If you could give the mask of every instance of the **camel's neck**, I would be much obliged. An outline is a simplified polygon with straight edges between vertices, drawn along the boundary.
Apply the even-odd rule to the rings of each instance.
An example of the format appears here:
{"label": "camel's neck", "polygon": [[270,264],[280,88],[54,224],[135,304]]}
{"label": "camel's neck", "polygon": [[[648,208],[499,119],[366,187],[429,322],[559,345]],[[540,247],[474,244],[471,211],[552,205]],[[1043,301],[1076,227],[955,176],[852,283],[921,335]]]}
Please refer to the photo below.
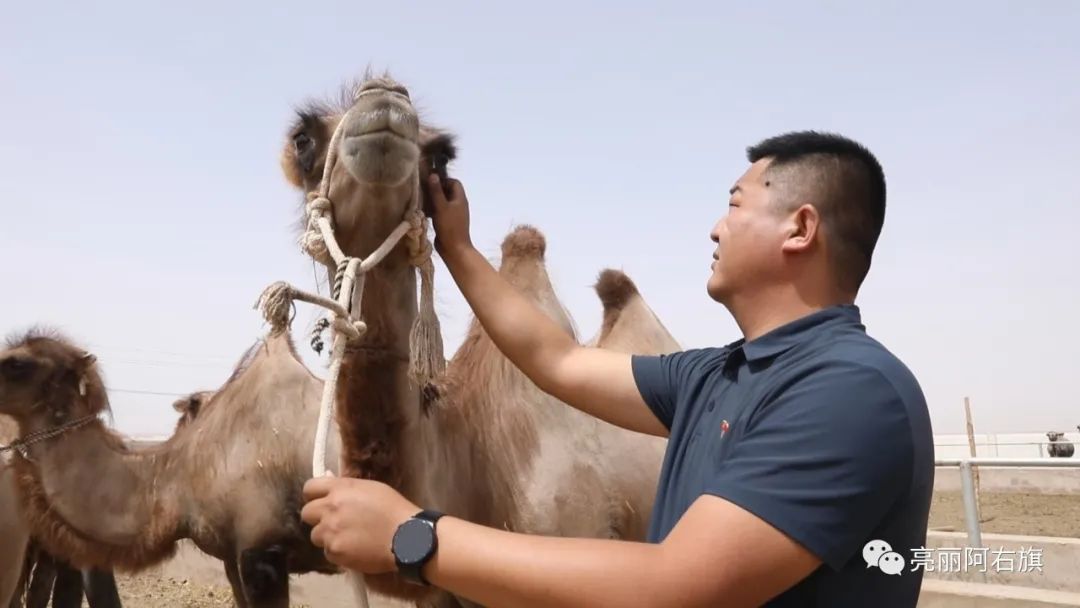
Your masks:
{"label": "camel's neck", "polygon": [[107,431],[100,422],[95,421],[86,426],[29,447],[30,462],[20,457],[14,459],[25,507],[35,533],[52,552],[69,557],[76,564],[95,564],[102,567],[122,566],[141,567],[163,559],[172,551],[179,526],[176,499],[170,494],[178,487],[170,476],[180,474],[166,447],[140,453],[128,451],[119,437]]}
{"label": "camel's neck", "polygon": [[402,435],[416,420],[419,414],[419,396],[407,375],[409,356],[409,333],[417,312],[416,272],[397,251],[368,273],[363,292],[361,316],[368,328],[365,335],[348,345],[337,390],[337,416],[342,435],[343,474],[350,476],[378,479],[400,488],[403,483],[408,484],[404,463],[408,446]]}

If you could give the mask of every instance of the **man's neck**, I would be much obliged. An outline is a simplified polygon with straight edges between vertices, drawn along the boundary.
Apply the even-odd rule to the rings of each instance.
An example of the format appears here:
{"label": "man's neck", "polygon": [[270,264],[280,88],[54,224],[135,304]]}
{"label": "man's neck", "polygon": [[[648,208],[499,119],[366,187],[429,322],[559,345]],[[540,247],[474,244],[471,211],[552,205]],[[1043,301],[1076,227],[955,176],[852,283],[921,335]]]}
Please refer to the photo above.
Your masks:
{"label": "man's neck", "polygon": [[738,299],[727,306],[743,334],[745,340],[749,342],[779,327],[820,310],[834,306],[853,303],[853,298],[836,295],[811,297],[790,287],[785,287],[748,297]]}

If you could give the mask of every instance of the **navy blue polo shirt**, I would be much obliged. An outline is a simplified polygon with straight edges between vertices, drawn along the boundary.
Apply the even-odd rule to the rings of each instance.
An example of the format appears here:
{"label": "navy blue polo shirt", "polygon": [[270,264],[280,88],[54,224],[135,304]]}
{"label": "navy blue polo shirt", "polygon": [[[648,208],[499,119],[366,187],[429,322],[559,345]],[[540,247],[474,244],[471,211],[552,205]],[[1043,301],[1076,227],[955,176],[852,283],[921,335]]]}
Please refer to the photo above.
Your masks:
{"label": "navy blue polo shirt", "polygon": [[[915,377],[902,362],[866,333],[857,305],[842,305],[816,311],[751,341],[740,340],[721,348],[694,349],[668,355],[632,357],[633,375],[645,401],[670,432],[649,531],[649,542],[661,542],[695,500],[705,494],[721,497],[755,514],[811,551],[824,562],[816,571],[766,605],[777,607],[916,607],[923,570],[912,571],[913,550],[924,546],[934,477],[934,452],[931,425],[924,396]],[[891,575],[866,563],[864,549],[870,541],[885,541],[904,561],[903,572]],[[879,543],[868,550],[876,563],[882,559]]]}

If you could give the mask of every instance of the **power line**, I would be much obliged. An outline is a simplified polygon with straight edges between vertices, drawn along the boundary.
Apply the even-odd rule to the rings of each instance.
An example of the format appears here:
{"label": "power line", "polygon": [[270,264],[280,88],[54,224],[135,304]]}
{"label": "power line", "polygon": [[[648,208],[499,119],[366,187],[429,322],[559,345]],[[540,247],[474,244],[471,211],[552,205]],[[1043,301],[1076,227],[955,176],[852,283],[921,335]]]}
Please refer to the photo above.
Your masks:
{"label": "power line", "polygon": [[224,362],[192,361],[170,361],[148,360],[136,360],[117,358],[110,358],[102,363],[106,365],[111,365],[115,364],[122,365],[132,365],[154,367],[200,367],[221,368],[226,367],[230,365]]}
{"label": "power line", "polygon": [[185,396],[190,393],[183,393],[163,392],[133,389],[113,388],[107,388],[107,391],[113,393],[119,393],[140,394],[144,395],[167,396],[180,397]]}
{"label": "power line", "polygon": [[114,347],[97,344],[88,344],[87,347],[91,349],[132,353],[143,353],[181,357],[204,360],[211,359],[230,360],[236,358],[220,355],[212,355],[159,350],[151,349]]}

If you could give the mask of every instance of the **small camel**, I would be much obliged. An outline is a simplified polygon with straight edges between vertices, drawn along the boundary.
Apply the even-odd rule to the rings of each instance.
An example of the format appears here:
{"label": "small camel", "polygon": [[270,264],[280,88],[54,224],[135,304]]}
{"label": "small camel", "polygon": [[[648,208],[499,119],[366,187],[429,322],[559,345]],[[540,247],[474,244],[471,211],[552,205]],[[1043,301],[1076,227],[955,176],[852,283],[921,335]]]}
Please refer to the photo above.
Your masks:
{"label": "small camel", "polygon": [[[539,534],[644,540],[665,445],[664,440],[620,429],[579,412],[540,390],[502,355],[474,319],[467,336],[441,378],[434,381],[410,375],[410,331],[422,310],[417,297],[416,248],[403,241],[363,277],[367,286],[353,299],[352,310],[360,310],[368,331],[347,345],[335,407],[342,438],[342,475],[380,480],[394,487],[415,503],[486,525]],[[343,253],[363,259],[377,249],[423,195],[419,187],[430,171],[443,171],[445,164],[420,159],[454,159],[454,136],[421,123],[406,88],[388,76],[366,78],[359,87],[347,89],[341,105],[314,105],[302,112],[290,131],[280,162],[289,181],[306,194],[319,190],[333,133],[340,131],[335,165],[328,172],[332,222]],[[622,275],[610,274],[597,285],[610,320],[597,343],[651,355],[680,349]],[[512,231],[503,242],[500,272],[574,337],[573,323],[556,296],[544,266],[546,240],[537,229],[525,226]],[[437,590],[410,585],[394,573],[367,577],[371,589],[424,606],[472,605]]]}
{"label": "small camel", "polygon": [[[13,460],[24,513],[35,537],[50,552],[80,566],[137,571],[171,558],[180,539],[190,538],[203,552],[222,560],[238,606],[288,608],[288,573],[339,572],[309,540],[309,528],[299,520],[302,485],[310,476],[314,429],[322,384],[298,359],[288,334],[273,334],[249,350],[232,375],[182,431],[162,443],[136,449],[126,444],[123,437],[107,429],[96,415],[108,409],[108,399],[94,357],[54,332],[31,331],[0,352],[0,412],[16,417],[23,437],[55,429],[62,434],[28,446],[29,460],[18,456]],[[340,445],[331,441],[330,449],[336,452]]]}

